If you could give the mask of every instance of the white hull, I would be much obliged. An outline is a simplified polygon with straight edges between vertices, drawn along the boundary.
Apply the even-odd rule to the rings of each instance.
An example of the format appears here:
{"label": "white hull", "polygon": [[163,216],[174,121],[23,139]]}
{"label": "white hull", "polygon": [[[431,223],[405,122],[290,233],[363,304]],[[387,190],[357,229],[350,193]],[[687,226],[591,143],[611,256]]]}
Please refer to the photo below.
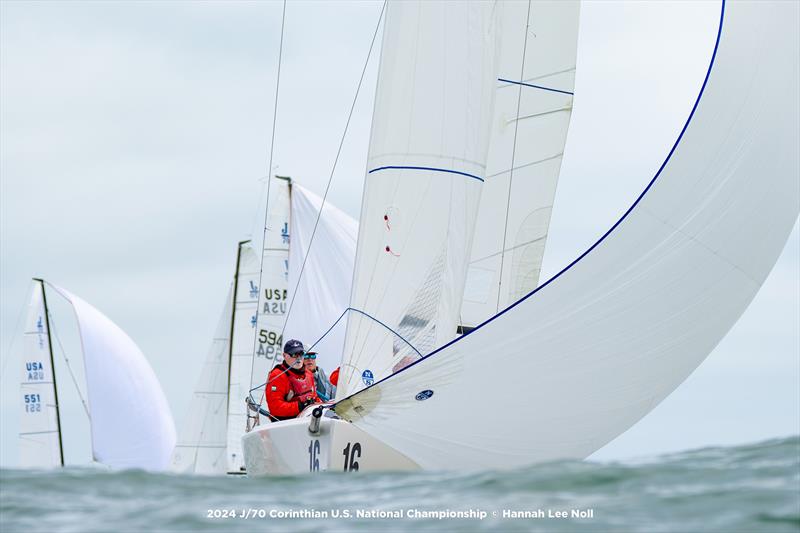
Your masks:
{"label": "white hull", "polygon": [[320,421],[318,433],[312,434],[309,429],[311,409],[307,409],[301,416],[295,419],[272,423],[257,427],[242,437],[244,459],[248,475],[255,476],[297,474],[319,471],[389,471],[418,470],[419,466],[408,458],[344,420],[323,417]]}

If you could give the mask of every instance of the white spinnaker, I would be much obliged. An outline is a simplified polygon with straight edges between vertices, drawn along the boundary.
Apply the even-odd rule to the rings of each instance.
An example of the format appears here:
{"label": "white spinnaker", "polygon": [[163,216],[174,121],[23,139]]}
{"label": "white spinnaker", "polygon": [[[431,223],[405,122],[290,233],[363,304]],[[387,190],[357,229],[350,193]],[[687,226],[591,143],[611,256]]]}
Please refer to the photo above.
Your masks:
{"label": "white spinnaker", "polygon": [[[292,312],[288,318],[284,333],[285,337],[301,339],[307,349],[329,329],[348,307],[351,290],[358,228],[358,223],[351,217],[326,201],[321,217],[322,198],[294,182],[291,191],[291,225],[292,231],[289,258],[289,287]],[[345,320],[341,320],[313,349],[318,353],[317,362],[329,375],[340,364],[344,347]],[[319,220],[310,253],[309,246],[318,216]],[[305,267],[299,275],[305,259]]]}
{"label": "white spinnaker", "polygon": [[155,374],[142,353],[126,333],[96,309],[78,297],[63,289],[52,286],[72,304],[78,322],[84,358],[92,437],[93,458],[100,463],[116,468],[140,468],[150,470],[160,470],[167,467],[176,442],[176,434],[173,419],[166,399]]}
{"label": "white spinnaker", "polygon": [[56,406],[56,400],[50,351],[49,331],[43,301],[42,284],[35,280],[28,308],[23,343],[20,391],[20,401],[21,405],[19,443],[19,468],[43,468],[61,466],[60,440]]}
{"label": "white spinnaker", "polygon": [[553,203],[571,116],[577,49],[579,1],[503,1],[498,63],[498,78],[526,84],[498,81],[484,187],[482,192],[461,312],[462,325],[475,326],[537,287]]}
{"label": "white spinnaker", "polygon": [[[255,387],[265,382],[268,374],[278,358],[278,363],[281,359],[283,339],[281,335],[288,306],[287,297],[288,292],[290,199],[290,182],[285,178],[271,177],[267,214],[267,221],[261,261],[260,295],[259,299],[260,305],[256,338],[256,346],[250,379],[251,387]],[[264,389],[261,387],[251,393],[257,402],[263,398]]]}
{"label": "white spinnaker", "polygon": [[344,358],[336,397],[343,397],[417,359],[418,354],[378,321],[397,332],[424,354],[455,336],[470,248],[488,150],[488,131],[494,96],[495,2],[410,1],[388,3],[359,230],[351,306],[369,315],[349,313]]}
{"label": "white spinnaker", "polygon": [[241,446],[241,436],[245,433],[247,414],[245,399],[249,393],[250,385],[250,375],[253,358],[253,346],[256,323],[256,312],[258,305],[258,286],[259,264],[258,256],[251,246],[242,243],[239,253],[237,292],[235,303],[235,312],[233,316],[233,333],[231,357],[229,398],[228,403],[227,440],[228,472],[239,472],[244,464]]}
{"label": "white spinnaker", "polygon": [[[663,168],[640,199],[598,244],[556,277],[485,324],[427,358],[337,406],[338,413],[426,468],[508,467],[560,458],[584,458],[626,430],[674,390],[703,360],[743,313],[776,261],[798,215],[799,131],[798,89],[800,4],[796,2],[724,2],[718,47],[694,111]],[[488,391],[487,378],[498,382],[488,401],[464,403],[482,387]],[[423,390],[433,391],[429,399],[414,399]],[[502,353],[508,371],[496,363]]]}
{"label": "white spinnaker", "polygon": [[206,360],[194,390],[189,411],[185,419],[181,421],[181,430],[172,458],[172,469],[179,472],[205,474],[223,474],[227,471],[226,450],[227,442],[226,433],[228,397],[227,385],[232,294],[232,287],[228,293],[223,310],[219,319]]}

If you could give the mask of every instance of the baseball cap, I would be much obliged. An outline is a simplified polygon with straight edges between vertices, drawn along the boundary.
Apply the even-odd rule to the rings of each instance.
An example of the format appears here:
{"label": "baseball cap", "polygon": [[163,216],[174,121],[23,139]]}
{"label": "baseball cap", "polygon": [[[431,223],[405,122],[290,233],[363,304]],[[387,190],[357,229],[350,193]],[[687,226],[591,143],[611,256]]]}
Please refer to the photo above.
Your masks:
{"label": "baseball cap", "polygon": [[304,352],[304,347],[301,341],[295,339],[291,339],[285,343],[283,350],[286,354],[295,355],[300,354]]}

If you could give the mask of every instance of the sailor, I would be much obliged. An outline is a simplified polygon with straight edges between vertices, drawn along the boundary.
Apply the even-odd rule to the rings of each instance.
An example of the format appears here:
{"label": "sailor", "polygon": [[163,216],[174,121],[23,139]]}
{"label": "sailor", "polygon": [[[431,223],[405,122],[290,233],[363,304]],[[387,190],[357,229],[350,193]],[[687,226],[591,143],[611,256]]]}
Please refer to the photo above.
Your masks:
{"label": "sailor", "polygon": [[299,340],[291,339],[285,343],[283,351],[283,362],[271,370],[266,385],[266,398],[270,413],[274,417],[280,420],[293,419],[309,405],[320,402],[316,389],[314,375],[304,367],[303,360],[304,349],[303,345]]}
{"label": "sailor", "polygon": [[311,351],[304,354],[304,363],[306,370],[310,371],[314,375],[317,394],[322,401],[329,401],[333,399],[335,395],[336,389],[326,374],[323,368],[318,366],[316,361],[317,353]]}

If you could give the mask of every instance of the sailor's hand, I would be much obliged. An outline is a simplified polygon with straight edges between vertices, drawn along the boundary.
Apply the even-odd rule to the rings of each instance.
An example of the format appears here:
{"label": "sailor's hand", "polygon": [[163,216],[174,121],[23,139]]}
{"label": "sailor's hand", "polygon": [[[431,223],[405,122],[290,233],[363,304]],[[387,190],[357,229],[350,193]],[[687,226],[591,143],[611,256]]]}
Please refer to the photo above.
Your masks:
{"label": "sailor's hand", "polygon": [[309,399],[304,400],[306,401],[302,401],[298,400],[298,406],[299,410],[298,413],[301,413],[305,408],[313,403],[313,400]]}

